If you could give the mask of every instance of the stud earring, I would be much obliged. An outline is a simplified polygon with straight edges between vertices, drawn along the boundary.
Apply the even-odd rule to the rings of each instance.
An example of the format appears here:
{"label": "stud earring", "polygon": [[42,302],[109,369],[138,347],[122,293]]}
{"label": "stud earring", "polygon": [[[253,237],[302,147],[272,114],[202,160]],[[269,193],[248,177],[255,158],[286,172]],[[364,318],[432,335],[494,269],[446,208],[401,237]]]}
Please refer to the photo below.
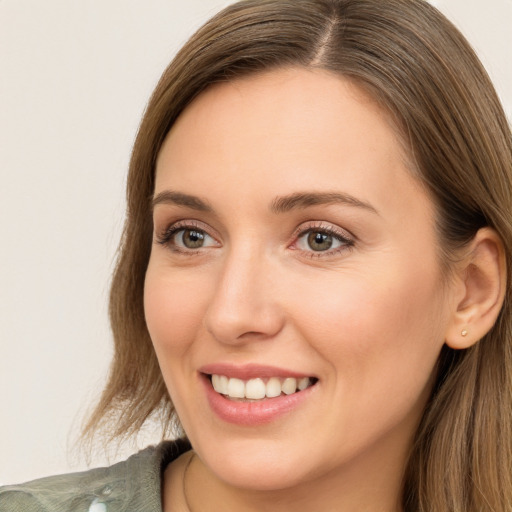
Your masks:
{"label": "stud earring", "polygon": [[465,337],[466,336],[468,335],[468,331],[467,329],[463,329],[461,332],[461,336]]}

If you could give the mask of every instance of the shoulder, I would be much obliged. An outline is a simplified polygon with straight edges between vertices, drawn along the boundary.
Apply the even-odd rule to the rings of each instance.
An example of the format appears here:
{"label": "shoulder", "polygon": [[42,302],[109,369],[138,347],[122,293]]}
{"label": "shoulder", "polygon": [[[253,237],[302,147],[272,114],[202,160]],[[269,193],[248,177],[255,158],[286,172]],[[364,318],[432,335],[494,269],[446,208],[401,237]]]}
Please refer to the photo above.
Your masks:
{"label": "shoulder", "polygon": [[97,468],[82,472],[47,477],[22,484],[0,487],[0,512],[83,512],[115,512],[123,510],[135,510],[143,512],[161,512],[161,475],[166,466],[176,458],[190,448],[187,442],[180,440],[178,441],[167,441],[155,446],[148,447],[124,461],[108,467]]}

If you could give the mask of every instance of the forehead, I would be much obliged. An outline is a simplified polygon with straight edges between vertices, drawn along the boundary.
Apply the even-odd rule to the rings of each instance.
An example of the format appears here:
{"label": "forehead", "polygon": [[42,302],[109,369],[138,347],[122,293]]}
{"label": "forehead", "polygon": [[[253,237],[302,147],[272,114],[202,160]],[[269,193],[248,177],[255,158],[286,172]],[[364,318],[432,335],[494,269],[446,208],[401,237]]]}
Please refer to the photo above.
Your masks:
{"label": "forehead", "polygon": [[[178,141],[183,131],[193,130],[202,144],[213,141],[217,144],[223,135],[241,140],[244,135],[250,136],[253,143],[260,142],[271,143],[269,136],[280,131],[280,139],[301,137],[314,139],[329,136],[333,123],[342,138],[342,123],[350,130],[354,131],[366,121],[371,122],[378,117],[386,132],[385,137],[383,131],[366,132],[367,137],[378,136],[384,144],[391,137],[395,143],[398,138],[392,116],[380,106],[368,93],[351,81],[337,74],[321,69],[293,68],[282,68],[252,75],[234,81],[215,84],[205,90],[187,106],[178,118],[167,137]],[[214,132],[209,131],[212,124],[219,128]]]}
{"label": "forehead", "polygon": [[389,116],[368,94],[348,80],[326,71],[293,68],[277,70],[213,86],[196,98],[184,111],[168,134],[157,160],[156,191],[168,188],[194,190],[198,196],[217,194],[220,201],[229,191],[241,196],[264,200],[270,195],[285,195],[295,191],[310,191],[342,188],[344,192],[359,196],[361,200],[398,203],[404,194],[417,194],[420,185],[409,170],[403,147]]}

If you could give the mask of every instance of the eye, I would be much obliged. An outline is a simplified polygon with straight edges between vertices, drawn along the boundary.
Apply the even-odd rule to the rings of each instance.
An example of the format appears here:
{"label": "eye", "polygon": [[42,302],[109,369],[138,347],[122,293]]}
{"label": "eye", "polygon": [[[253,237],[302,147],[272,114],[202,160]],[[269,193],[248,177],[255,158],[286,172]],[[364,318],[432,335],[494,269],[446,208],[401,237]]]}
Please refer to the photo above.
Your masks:
{"label": "eye", "polygon": [[174,235],[174,243],[179,246],[189,249],[197,249],[202,247],[209,242],[210,237],[203,231],[196,229],[183,229],[178,231]]}
{"label": "eye", "polygon": [[326,233],[320,232],[311,231],[306,237],[305,235],[301,238],[305,238],[308,247],[315,251],[324,251],[328,250],[332,247],[334,242],[336,241],[332,235]]}
{"label": "eye", "polygon": [[184,252],[193,251],[208,247],[218,246],[218,242],[204,230],[191,225],[190,226],[178,224],[176,224],[167,229],[163,234],[157,237],[157,242],[162,245],[166,246],[178,252]]}
{"label": "eye", "polygon": [[305,252],[319,256],[323,253],[332,254],[352,247],[354,243],[354,239],[347,233],[331,226],[311,226],[305,228],[303,227],[297,236],[297,240],[294,248],[298,249]]}

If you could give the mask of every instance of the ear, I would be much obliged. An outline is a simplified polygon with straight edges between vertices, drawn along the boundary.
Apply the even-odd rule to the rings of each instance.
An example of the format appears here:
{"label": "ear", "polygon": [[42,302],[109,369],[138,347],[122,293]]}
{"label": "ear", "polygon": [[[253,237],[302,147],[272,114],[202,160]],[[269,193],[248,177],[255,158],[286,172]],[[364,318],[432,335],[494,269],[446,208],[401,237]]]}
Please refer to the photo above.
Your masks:
{"label": "ear", "polygon": [[453,349],[465,349],[476,343],[487,334],[496,321],[503,304],[507,282],[505,253],[502,241],[496,231],[487,227],[479,230],[466,250],[461,262],[457,266],[455,281],[456,295],[453,314],[445,336],[446,344]]}

